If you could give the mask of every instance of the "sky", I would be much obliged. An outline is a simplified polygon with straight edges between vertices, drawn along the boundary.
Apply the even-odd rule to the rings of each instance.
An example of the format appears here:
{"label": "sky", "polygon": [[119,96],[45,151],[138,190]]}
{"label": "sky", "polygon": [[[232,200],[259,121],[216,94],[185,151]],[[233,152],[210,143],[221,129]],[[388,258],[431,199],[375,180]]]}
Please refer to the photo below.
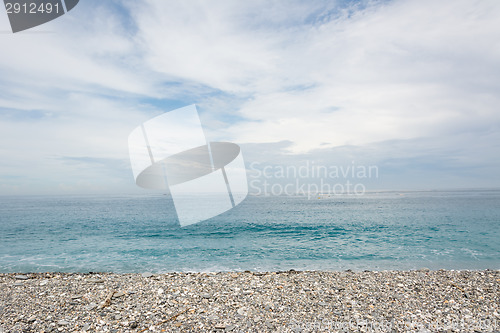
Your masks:
{"label": "sky", "polygon": [[207,138],[211,141],[228,141],[240,144],[250,178],[257,168],[316,164],[330,167],[377,166],[377,179],[362,179],[368,190],[414,190],[500,187],[500,4],[499,0],[273,1],[238,1],[82,0],[72,11],[50,22],[26,31],[12,34],[5,9],[0,9],[0,194],[147,193],[135,185],[128,154],[128,134],[140,124],[165,112],[192,104],[197,105]]}

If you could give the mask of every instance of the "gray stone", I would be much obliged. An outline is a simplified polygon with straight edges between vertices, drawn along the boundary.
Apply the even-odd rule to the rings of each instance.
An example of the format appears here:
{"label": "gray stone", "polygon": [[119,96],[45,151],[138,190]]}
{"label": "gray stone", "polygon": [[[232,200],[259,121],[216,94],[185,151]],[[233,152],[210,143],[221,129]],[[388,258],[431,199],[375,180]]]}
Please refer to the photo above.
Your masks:
{"label": "gray stone", "polygon": [[96,308],[97,308],[98,305],[96,303],[92,302],[93,303],[90,303],[85,307],[87,311],[90,311]]}
{"label": "gray stone", "polygon": [[29,279],[28,276],[24,275],[16,275],[15,278],[17,280],[27,280]]}
{"label": "gray stone", "polygon": [[[27,281],[13,279],[16,274],[0,274],[0,299],[11,299],[13,295],[32,295],[33,297],[20,297],[8,305],[0,304],[1,325],[13,332],[31,331],[36,332],[105,332],[103,329],[134,332],[146,329],[169,328],[168,331],[215,331],[216,324],[219,332],[253,331],[257,332],[294,331],[326,331],[331,321],[352,322],[357,331],[368,332],[370,322],[382,321],[399,328],[399,321],[414,320],[426,325],[435,320],[453,322],[464,318],[464,326],[461,331],[473,332],[480,329],[481,321],[499,318],[497,285],[500,278],[500,271],[469,272],[457,271],[381,271],[352,273],[338,272],[304,272],[293,274],[270,272],[262,276],[240,273],[235,280],[230,273],[177,273],[155,274],[151,279],[143,278],[140,273],[119,275],[107,273],[89,275],[60,273],[48,274],[26,273]],[[111,292],[116,290],[115,297],[120,295],[120,289],[125,295],[98,309],[100,302],[104,305]],[[88,278],[103,279],[104,284],[88,283]],[[177,315],[173,321],[160,327],[156,324]],[[494,331],[499,328],[489,326],[480,331]],[[47,287],[39,287],[44,278],[48,280]],[[162,295],[157,294],[159,287],[165,291]],[[443,332],[451,326],[441,325]],[[419,295],[414,291],[418,289],[425,294]],[[14,287],[13,283],[19,283],[21,287]],[[136,290],[134,296],[129,290]],[[249,296],[242,296],[250,290]]]}
{"label": "gray stone", "polygon": [[147,278],[151,277],[154,275],[150,272],[145,272],[141,274],[143,276],[141,277]]}

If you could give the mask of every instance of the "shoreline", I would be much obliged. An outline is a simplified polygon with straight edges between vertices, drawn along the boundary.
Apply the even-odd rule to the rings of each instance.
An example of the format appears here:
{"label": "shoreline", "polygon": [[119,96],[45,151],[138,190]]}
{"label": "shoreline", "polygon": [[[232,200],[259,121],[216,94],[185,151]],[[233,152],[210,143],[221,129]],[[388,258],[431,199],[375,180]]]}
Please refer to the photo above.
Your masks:
{"label": "shoreline", "polygon": [[500,270],[433,270],[421,269],[404,271],[339,271],[211,272],[203,273],[175,272],[158,274],[144,273],[0,273],[0,332],[139,332],[144,331],[189,332],[301,332],[358,331],[418,331],[422,332],[448,331],[453,332],[500,331]]}

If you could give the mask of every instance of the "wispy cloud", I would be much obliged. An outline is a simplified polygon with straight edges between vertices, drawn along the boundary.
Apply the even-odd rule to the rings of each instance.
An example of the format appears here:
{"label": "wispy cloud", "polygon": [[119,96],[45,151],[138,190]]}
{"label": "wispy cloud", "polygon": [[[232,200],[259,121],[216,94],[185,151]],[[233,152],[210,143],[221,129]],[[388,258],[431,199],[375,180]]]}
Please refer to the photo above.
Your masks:
{"label": "wispy cloud", "polygon": [[[161,112],[192,103],[198,103],[209,138],[246,143],[247,155],[263,160],[284,159],[289,163],[308,157],[332,156],[331,163],[344,147],[351,147],[350,158],[378,163],[395,175],[394,164],[406,170],[423,183],[434,184],[444,168],[457,176],[442,186],[461,181],[469,186],[482,177],[498,187],[500,179],[491,171],[498,166],[500,121],[500,51],[499,2],[494,0],[470,1],[277,1],[273,2],[195,1],[89,1],[82,2],[69,14],[36,29],[53,33],[1,34],[0,73],[0,157],[0,175],[10,175],[2,191],[7,193],[16,186],[20,192],[28,191],[33,182],[52,184],[69,182],[72,167],[53,156],[87,156],[91,158],[127,160],[127,135],[136,125]],[[90,182],[105,183],[108,176],[96,167],[88,165]],[[132,190],[134,182],[124,178],[109,185],[115,189]],[[29,175],[32,180],[20,187],[14,176]],[[6,15],[0,15],[0,30],[9,30]],[[121,168],[114,163],[108,163],[110,169]]]}

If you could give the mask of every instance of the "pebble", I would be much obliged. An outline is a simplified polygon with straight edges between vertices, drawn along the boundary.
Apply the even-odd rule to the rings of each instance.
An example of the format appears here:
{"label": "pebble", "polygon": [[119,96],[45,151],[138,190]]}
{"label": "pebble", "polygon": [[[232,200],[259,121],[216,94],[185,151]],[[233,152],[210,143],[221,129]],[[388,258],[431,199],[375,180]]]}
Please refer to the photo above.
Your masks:
{"label": "pebble", "polygon": [[17,280],[27,280],[29,279],[28,276],[24,275],[16,275],[15,278]]}
{"label": "pebble", "polygon": [[[369,332],[373,325],[392,325],[391,330],[400,332],[411,331],[406,325],[411,322],[443,332],[453,327],[451,323],[460,323],[460,332],[493,331],[498,330],[500,307],[498,300],[498,287],[500,280],[500,271],[417,271],[338,272],[314,272],[206,273],[176,273],[156,274],[153,279],[146,279],[143,274],[130,274],[30,273],[28,282],[17,280],[22,287],[12,288],[12,281],[16,274],[0,274],[0,327],[6,332],[113,332],[136,332],[151,328],[152,332],[170,331],[204,332],[216,330],[246,332],[321,332],[338,331],[337,323],[356,323],[349,331]],[[97,312],[98,304],[103,304]]]}
{"label": "pebble", "polygon": [[93,302],[91,303],[90,303],[84,308],[88,311],[90,311],[98,307],[98,304],[97,304]]}
{"label": "pebble", "polygon": [[153,274],[149,272],[146,272],[141,274],[143,278],[149,278],[153,276]]}

